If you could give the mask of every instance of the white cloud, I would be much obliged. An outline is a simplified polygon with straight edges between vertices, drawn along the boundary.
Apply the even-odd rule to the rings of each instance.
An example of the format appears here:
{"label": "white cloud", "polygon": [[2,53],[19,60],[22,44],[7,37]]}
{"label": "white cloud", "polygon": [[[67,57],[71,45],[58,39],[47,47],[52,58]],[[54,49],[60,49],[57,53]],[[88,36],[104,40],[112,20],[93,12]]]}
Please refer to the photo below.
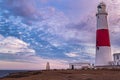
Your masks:
{"label": "white cloud", "polygon": [[73,52],[74,53],[66,53],[65,55],[69,57],[78,57],[79,55],[78,54]]}
{"label": "white cloud", "polygon": [[35,51],[34,50],[29,48],[29,45],[23,41],[18,39],[14,37],[6,37],[6,38],[1,35],[0,36],[0,53],[4,53],[11,54],[23,53],[28,54],[26,53],[31,53],[35,54]]}

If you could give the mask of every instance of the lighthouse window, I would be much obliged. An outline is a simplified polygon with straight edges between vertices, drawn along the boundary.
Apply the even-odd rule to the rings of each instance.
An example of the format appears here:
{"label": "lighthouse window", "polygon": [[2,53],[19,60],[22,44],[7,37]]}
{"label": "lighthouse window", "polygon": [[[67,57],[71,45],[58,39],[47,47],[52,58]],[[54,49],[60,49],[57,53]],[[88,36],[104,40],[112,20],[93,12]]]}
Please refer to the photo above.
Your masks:
{"label": "lighthouse window", "polygon": [[102,8],[99,4],[98,8]]}

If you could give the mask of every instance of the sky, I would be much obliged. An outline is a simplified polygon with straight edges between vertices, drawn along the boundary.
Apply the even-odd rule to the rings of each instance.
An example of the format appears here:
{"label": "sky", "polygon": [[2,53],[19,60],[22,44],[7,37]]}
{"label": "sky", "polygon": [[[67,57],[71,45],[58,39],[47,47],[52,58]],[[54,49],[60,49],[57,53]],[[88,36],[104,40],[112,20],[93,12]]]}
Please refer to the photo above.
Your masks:
{"label": "sky", "polygon": [[[0,0],[0,69],[45,69],[45,66],[47,62],[49,62],[52,69],[62,69],[67,68],[70,66],[68,64],[72,62],[87,62],[94,63],[95,56],[96,28],[96,19],[97,5],[103,0],[48,0]],[[120,32],[120,5],[119,7],[120,1],[118,0],[107,0],[103,2],[105,2],[107,6],[108,17],[108,21],[110,33],[111,42],[112,54],[115,53],[119,53],[120,51],[120,36],[119,38]]]}

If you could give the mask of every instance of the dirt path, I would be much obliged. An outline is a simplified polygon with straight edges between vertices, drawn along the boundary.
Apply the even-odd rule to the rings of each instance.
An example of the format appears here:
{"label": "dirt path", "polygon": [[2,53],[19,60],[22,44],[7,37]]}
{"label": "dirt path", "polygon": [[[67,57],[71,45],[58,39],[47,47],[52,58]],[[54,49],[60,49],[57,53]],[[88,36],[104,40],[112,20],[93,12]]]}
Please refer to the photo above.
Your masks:
{"label": "dirt path", "polygon": [[20,73],[12,74],[6,77],[7,78],[0,79],[1,80],[120,80],[120,70],[60,70],[54,71],[54,70],[52,71],[36,71],[28,72]]}

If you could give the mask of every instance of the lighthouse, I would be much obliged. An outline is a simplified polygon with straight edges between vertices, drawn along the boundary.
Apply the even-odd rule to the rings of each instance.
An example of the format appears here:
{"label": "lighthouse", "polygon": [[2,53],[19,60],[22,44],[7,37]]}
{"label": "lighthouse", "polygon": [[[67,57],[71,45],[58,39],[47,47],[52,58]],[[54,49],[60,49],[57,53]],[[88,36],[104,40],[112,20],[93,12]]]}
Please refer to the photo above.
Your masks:
{"label": "lighthouse", "polygon": [[107,17],[108,13],[106,11],[106,4],[103,2],[101,2],[98,6],[98,8],[97,6],[98,11],[96,15],[97,19],[97,24],[96,39],[96,53],[95,66],[109,66],[111,61],[112,61],[111,47],[109,33],[108,24]]}

